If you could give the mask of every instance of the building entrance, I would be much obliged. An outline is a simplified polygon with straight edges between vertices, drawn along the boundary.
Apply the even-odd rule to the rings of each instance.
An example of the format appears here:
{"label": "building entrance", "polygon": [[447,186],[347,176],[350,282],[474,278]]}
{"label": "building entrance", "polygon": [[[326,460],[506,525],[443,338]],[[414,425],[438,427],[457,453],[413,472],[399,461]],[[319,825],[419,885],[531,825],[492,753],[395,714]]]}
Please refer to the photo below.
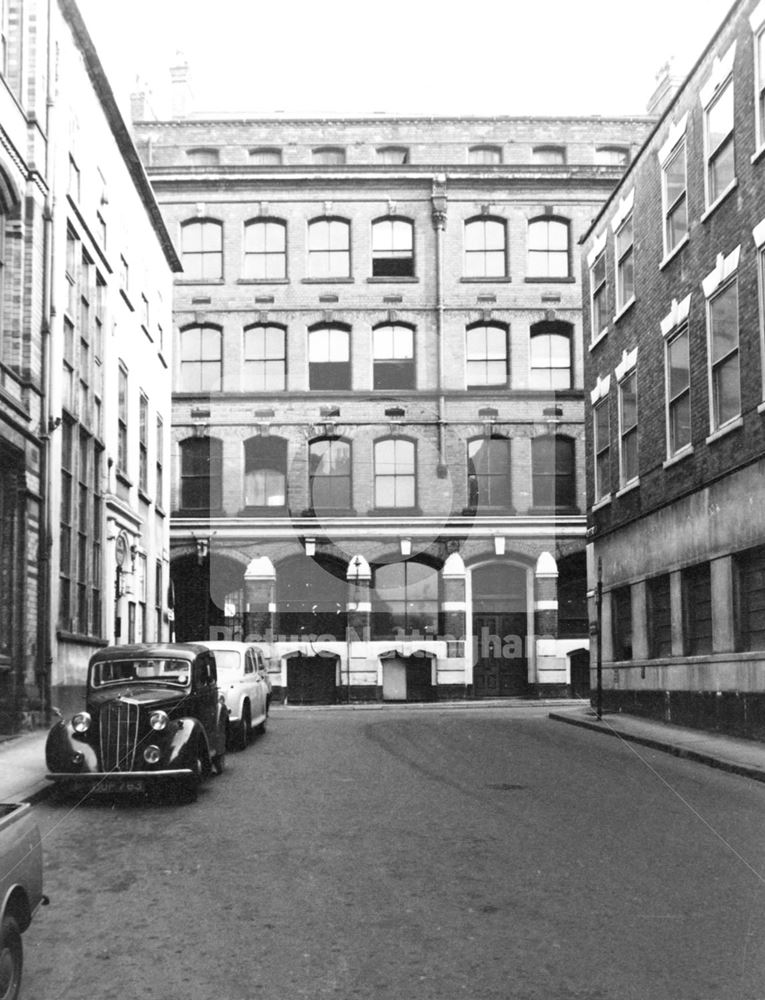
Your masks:
{"label": "building entrance", "polygon": [[525,696],[529,692],[527,651],[528,647],[527,572],[521,567],[504,564],[495,564],[476,570],[473,575],[473,633],[474,652],[473,691],[476,698]]}

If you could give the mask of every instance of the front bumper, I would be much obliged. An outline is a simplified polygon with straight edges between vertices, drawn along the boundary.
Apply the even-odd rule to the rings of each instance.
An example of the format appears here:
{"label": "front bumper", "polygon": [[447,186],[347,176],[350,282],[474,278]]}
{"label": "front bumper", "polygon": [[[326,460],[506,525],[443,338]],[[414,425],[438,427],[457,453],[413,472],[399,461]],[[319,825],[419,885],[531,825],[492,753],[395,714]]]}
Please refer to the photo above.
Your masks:
{"label": "front bumper", "polygon": [[96,785],[100,782],[109,781],[122,781],[127,782],[139,780],[176,780],[182,778],[188,779],[192,777],[194,773],[189,767],[163,770],[141,770],[118,772],[50,772],[45,775],[46,779],[59,782],[75,782]]}

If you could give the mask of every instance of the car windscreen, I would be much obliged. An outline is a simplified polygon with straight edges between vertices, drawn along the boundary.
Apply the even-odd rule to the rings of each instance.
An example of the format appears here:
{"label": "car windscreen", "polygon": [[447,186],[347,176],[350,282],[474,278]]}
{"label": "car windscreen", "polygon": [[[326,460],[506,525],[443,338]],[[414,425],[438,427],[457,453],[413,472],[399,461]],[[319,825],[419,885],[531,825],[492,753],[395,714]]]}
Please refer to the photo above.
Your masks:
{"label": "car windscreen", "polygon": [[190,683],[191,665],[187,660],[175,658],[161,658],[129,658],[114,660],[95,661],[91,668],[91,687],[99,687],[105,685],[131,682],[156,681],[175,683],[186,686]]}
{"label": "car windscreen", "polygon": [[233,650],[215,649],[214,652],[217,669],[218,678],[228,677],[241,674],[242,655],[238,650]]}

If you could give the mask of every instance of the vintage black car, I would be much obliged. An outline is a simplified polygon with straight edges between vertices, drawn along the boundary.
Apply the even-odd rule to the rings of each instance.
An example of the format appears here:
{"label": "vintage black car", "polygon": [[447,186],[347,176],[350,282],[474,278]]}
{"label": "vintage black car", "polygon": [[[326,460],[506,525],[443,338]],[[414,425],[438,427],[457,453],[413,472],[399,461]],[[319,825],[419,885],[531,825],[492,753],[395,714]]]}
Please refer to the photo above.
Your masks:
{"label": "vintage black car", "polygon": [[206,775],[223,771],[229,713],[218,689],[214,653],[199,644],[151,644],[108,647],[92,655],[88,669],[85,709],[68,720],[61,719],[49,732],[46,745],[47,777],[65,787],[88,785],[94,792],[148,792],[169,781],[185,800],[195,801],[199,786]]}

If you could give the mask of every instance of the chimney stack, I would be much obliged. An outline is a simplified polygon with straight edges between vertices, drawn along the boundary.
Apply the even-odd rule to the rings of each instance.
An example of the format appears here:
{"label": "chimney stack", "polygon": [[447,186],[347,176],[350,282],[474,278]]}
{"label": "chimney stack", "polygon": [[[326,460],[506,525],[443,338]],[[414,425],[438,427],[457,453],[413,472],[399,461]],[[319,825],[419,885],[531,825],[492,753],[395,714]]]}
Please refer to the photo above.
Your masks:
{"label": "chimney stack", "polygon": [[647,114],[659,117],[664,113],[678,92],[683,81],[681,77],[673,73],[672,60],[670,58],[658,71],[655,78],[657,82],[655,89],[647,104]]}
{"label": "chimney stack", "polygon": [[177,52],[175,62],[170,68],[172,101],[171,110],[173,119],[183,119],[188,117],[192,102],[192,93],[189,80],[189,63],[181,52]]}

